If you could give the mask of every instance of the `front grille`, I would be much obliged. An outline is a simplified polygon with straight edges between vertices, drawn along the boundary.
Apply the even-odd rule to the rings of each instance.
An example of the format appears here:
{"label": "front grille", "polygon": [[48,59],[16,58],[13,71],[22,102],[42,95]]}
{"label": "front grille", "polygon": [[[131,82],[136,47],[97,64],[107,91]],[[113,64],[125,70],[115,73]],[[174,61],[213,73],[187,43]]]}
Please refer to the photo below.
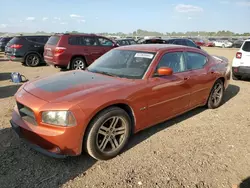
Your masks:
{"label": "front grille", "polygon": [[19,113],[23,120],[24,120],[34,125],[38,125],[37,124],[34,112],[28,107],[18,102],[17,101],[17,105]]}

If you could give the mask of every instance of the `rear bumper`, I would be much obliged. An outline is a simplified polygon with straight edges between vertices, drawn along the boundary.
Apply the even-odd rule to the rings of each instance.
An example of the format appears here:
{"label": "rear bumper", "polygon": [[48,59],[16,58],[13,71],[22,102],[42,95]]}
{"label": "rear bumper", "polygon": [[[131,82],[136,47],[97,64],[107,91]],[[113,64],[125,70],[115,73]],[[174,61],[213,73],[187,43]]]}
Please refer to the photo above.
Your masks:
{"label": "rear bumper", "polygon": [[66,68],[68,65],[70,61],[66,60],[68,59],[62,58],[60,56],[56,57],[52,57],[44,56],[44,60],[46,63],[47,64],[51,66],[63,68]]}
{"label": "rear bumper", "polygon": [[238,67],[232,67],[232,73],[236,76],[250,75],[250,67],[248,66],[240,66]]}
{"label": "rear bumper", "polygon": [[7,59],[11,61],[20,62],[24,62],[24,57],[16,56],[6,53],[5,54]]}

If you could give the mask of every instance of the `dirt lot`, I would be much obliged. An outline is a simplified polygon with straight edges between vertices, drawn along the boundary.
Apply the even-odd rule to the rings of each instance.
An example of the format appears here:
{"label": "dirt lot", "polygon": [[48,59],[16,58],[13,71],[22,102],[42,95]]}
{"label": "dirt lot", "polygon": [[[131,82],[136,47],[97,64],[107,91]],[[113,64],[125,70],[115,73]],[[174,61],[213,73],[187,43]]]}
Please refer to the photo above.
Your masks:
{"label": "dirt lot", "polygon": [[[96,161],[85,154],[78,157],[61,160],[49,158],[38,153],[32,150],[18,139],[14,133],[10,128],[9,122],[12,109],[15,103],[13,96],[19,85],[12,84],[9,80],[9,76],[11,72],[16,71],[20,72],[31,80],[37,77],[49,75],[60,71],[52,67],[44,66],[36,68],[25,67],[18,63],[4,61],[0,61],[0,155],[0,188],[15,187],[23,188],[34,187],[44,187],[48,188],[59,187],[123,187],[162,187],[166,188],[170,187],[177,188],[227,188],[231,187],[235,184],[240,184],[243,180],[247,179],[249,184],[250,170],[250,102],[249,98],[250,90],[250,85],[249,81],[232,81],[226,92],[224,99],[224,104],[219,108],[215,110],[208,110],[204,108],[199,108],[172,120],[161,124],[139,133],[132,138],[128,146],[121,155],[109,161]],[[236,53],[236,49],[205,48],[210,53],[224,56],[231,60]]]}

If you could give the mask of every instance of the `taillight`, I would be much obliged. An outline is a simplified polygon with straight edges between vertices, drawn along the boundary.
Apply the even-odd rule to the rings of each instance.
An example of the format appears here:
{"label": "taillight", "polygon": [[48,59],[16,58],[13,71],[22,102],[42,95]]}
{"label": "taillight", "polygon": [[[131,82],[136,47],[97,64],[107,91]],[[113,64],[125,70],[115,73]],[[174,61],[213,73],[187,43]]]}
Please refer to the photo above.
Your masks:
{"label": "taillight", "polygon": [[242,55],[242,53],[241,52],[237,52],[236,54],[236,58],[239,59],[241,59]]}
{"label": "taillight", "polygon": [[67,48],[61,47],[56,47],[54,53],[55,55],[59,55],[63,53],[66,49]]}
{"label": "taillight", "polygon": [[11,48],[18,49],[22,47],[23,45],[18,44],[14,44],[9,47]]}

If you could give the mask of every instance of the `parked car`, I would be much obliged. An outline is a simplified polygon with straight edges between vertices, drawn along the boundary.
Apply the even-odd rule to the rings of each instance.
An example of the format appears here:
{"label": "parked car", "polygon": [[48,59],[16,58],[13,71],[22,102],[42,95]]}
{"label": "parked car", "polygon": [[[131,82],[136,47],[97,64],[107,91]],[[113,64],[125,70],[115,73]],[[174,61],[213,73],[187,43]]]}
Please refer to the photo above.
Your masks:
{"label": "parked car", "polygon": [[215,45],[213,41],[208,40],[204,40],[205,44],[203,45],[206,47],[214,47]]}
{"label": "parked car", "polygon": [[202,39],[195,39],[194,41],[197,46],[205,46],[206,42]]}
{"label": "parked car", "polygon": [[201,47],[195,44],[192,40],[184,38],[174,38],[170,39],[166,39],[167,42],[165,43],[169,44],[182,45],[192,47],[201,49]]}
{"label": "parked car", "polygon": [[232,45],[232,47],[237,48],[241,48],[241,47],[244,42],[244,40],[242,39],[237,39],[239,40],[235,40]]}
{"label": "parked car", "polygon": [[142,44],[170,44],[181,45],[193,47],[201,49],[200,47],[195,44],[192,40],[183,38],[177,38],[163,39],[157,38],[154,38],[150,39],[145,39],[142,41],[139,42]]}
{"label": "parked car", "polygon": [[119,39],[115,40],[118,45],[121,46],[130,45],[137,44],[135,40],[130,38],[121,38],[123,39]]}
{"label": "parked car", "polygon": [[232,65],[232,78],[235,80],[239,80],[245,75],[250,76],[250,39],[249,39],[245,41],[244,42],[240,49],[236,54],[236,55],[233,60]]}
{"label": "parked car", "polygon": [[114,41],[105,37],[92,34],[72,34],[66,33],[68,34],[58,34],[51,36],[45,46],[44,54],[44,58],[47,64],[57,67],[63,68],[67,68],[73,70],[79,69],[82,70],[92,63],[98,58],[110,50],[118,46]]}
{"label": "parked car", "polygon": [[12,61],[15,61],[23,63],[27,65],[28,66],[34,67],[44,63],[43,54],[44,50],[44,46],[47,41],[49,38],[49,36],[40,36],[37,35],[33,36],[17,36],[11,39],[7,44],[5,48],[5,53],[7,57],[8,58]]}
{"label": "parked car", "polygon": [[4,52],[5,51],[5,47],[7,44],[13,37],[2,37],[0,40],[0,52]]}
{"label": "parked car", "polygon": [[94,158],[100,160],[110,159],[118,155],[128,142],[130,135],[179,115],[197,107],[206,105],[210,110],[219,107],[222,103],[225,90],[227,88],[231,70],[228,61],[212,56],[207,53],[196,48],[174,45],[165,45],[157,44],[145,45],[141,44],[124,46],[113,49],[99,58],[84,71],[75,70],[57,74],[25,83],[19,89],[15,95],[16,105],[12,114],[11,124],[13,129],[26,141],[32,143],[32,147],[45,154],[55,157],[62,157],[80,155],[82,151],[86,151]]}
{"label": "parked car", "polygon": [[214,41],[214,43],[215,47],[228,48],[232,47],[233,43],[228,41],[222,40],[216,40],[218,41]]}

